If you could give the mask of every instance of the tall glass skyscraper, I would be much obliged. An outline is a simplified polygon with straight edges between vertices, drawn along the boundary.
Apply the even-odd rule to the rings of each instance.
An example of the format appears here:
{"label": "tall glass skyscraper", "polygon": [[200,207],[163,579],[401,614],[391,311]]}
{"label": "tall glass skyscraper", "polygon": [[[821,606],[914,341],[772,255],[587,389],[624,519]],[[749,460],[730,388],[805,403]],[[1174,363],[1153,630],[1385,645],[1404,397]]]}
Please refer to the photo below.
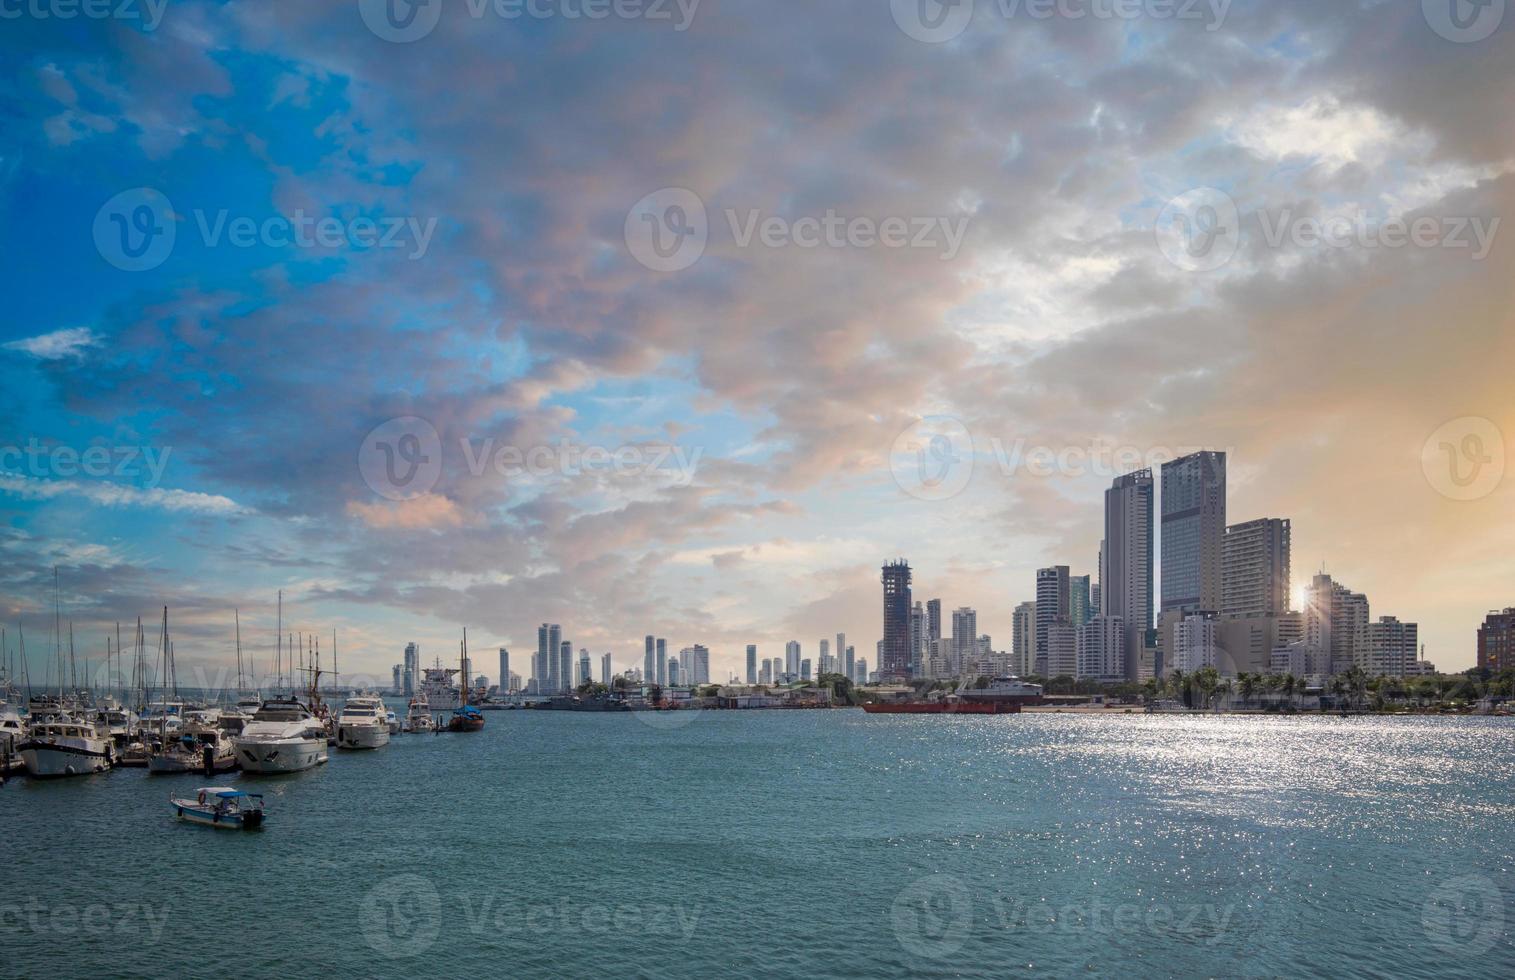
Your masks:
{"label": "tall glass skyscraper", "polygon": [[1203,451],[1163,464],[1161,471],[1161,607],[1163,612],[1219,612],[1222,604],[1223,554],[1226,525],[1226,453]]}
{"label": "tall glass skyscraper", "polygon": [[910,646],[911,574],[909,563],[902,559],[883,566],[881,579],[883,588],[883,637],[881,645],[879,670],[882,678],[909,679],[911,655]]}

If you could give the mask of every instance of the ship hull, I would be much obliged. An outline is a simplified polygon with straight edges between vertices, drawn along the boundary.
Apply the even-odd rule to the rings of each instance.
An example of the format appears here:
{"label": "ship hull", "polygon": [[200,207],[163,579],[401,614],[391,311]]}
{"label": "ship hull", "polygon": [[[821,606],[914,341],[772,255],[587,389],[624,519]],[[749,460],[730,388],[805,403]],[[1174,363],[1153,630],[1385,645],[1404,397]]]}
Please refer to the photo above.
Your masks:
{"label": "ship hull", "polygon": [[273,741],[240,741],[236,743],[237,755],[244,772],[263,774],[284,774],[308,770],[328,761],[327,747],[323,741],[314,739]]}
{"label": "ship hull", "polygon": [[21,745],[20,754],[29,775],[38,778],[53,778],[98,773],[111,768],[112,754],[108,744],[102,740],[77,740],[77,744],[28,742]]}

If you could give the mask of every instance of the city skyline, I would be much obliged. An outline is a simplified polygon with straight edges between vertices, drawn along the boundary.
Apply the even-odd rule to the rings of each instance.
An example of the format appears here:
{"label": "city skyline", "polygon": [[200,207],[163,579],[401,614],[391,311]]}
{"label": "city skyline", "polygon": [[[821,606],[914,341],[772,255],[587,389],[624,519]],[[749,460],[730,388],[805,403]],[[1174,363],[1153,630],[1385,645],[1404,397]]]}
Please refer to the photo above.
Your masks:
{"label": "city skyline", "polygon": [[[834,18],[776,17],[756,6],[706,4],[688,26],[474,18],[454,12],[414,44],[380,36],[352,4],[228,5],[184,0],[153,25],[20,18],[4,41],[15,62],[11,149],[0,172],[9,313],[0,332],[1,618],[42,638],[57,565],[67,610],[100,656],[105,632],[169,605],[185,662],[231,662],[233,610],[246,612],[246,642],[272,649],[273,597],[283,587],[295,628],[342,635],[344,660],[385,677],[406,640],[448,650],[462,625],[529,657],[538,621],[560,622],[577,647],[633,651],[643,630],[709,646],[724,670],[743,671],[742,648],[843,632],[872,660],[880,560],[905,554],[922,573],[917,591],[978,610],[981,631],[1002,639],[1039,567],[1098,576],[1099,499],[1116,476],[1201,447],[1228,453],[1229,519],[1290,518],[1297,583],[1321,568],[1422,626],[1419,637],[1440,667],[1472,667],[1471,632],[1489,609],[1508,606],[1515,483],[1505,474],[1515,419],[1504,366],[1515,355],[1509,230],[1497,225],[1515,189],[1505,116],[1504,31],[1462,44],[1417,6],[1235,2],[1221,24],[996,16],[985,3],[953,39],[922,37],[889,3],[841,1]],[[670,113],[646,92],[684,92],[692,75],[716,88]],[[474,84],[466,126],[447,111],[459,74]],[[880,231],[893,221],[930,247],[889,247]],[[1428,222],[1443,234],[1391,241],[1392,232]],[[1367,234],[1319,234],[1340,220]],[[811,65],[801,86],[780,66]]]}

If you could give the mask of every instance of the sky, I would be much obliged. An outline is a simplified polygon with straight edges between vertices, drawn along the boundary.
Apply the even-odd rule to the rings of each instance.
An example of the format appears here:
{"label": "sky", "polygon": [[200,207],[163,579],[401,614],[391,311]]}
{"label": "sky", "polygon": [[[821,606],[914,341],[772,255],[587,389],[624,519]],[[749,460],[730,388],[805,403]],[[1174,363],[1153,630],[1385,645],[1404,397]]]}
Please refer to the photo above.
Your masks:
{"label": "sky", "polygon": [[958,0],[444,1],[26,3],[8,6],[0,41],[0,277],[0,606],[10,650],[24,629],[34,681],[50,670],[55,603],[82,659],[99,662],[117,625],[155,637],[166,606],[181,674],[233,666],[237,632],[252,668],[271,669],[280,590],[285,628],[337,642],[342,670],[385,679],[408,641],[450,662],[465,628],[483,673],[505,645],[524,674],[540,622],[619,667],[639,664],[644,634],[711,647],[716,678],[738,669],[748,642],[768,658],[842,631],[870,663],[881,631],[880,565],[907,557],[917,598],[973,607],[997,649],[1009,648],[1011,610],[1032,596],[1038,566],[1096,572],[1104,489],[1119,472],[1202,447],[1229,452],[1229,519],[1291,518],[1295,586],[1322,568],[1371,600],[1372,613],[1418,622],[1427,657],[1445,670],[1472,667],[1476,629],[1487,610],[1515,604],[1515,480],[1504,472],[1515,420],[1511,199],[1515,189],[1515,22],[1503,1]]}

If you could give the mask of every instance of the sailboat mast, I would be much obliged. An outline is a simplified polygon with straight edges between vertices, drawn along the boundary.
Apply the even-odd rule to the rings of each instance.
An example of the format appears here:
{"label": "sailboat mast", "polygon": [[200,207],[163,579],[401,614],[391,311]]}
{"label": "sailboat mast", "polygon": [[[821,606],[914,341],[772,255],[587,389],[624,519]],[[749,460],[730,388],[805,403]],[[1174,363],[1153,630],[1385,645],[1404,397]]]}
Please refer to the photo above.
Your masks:
{"label": "sailboat mast", "polygon": [[235,636],[236,651],[238,674],[238,695],[239,699],[245,687],[244,681],[243,662],[240,641],[240,631],[239,610],[234,609]]}

